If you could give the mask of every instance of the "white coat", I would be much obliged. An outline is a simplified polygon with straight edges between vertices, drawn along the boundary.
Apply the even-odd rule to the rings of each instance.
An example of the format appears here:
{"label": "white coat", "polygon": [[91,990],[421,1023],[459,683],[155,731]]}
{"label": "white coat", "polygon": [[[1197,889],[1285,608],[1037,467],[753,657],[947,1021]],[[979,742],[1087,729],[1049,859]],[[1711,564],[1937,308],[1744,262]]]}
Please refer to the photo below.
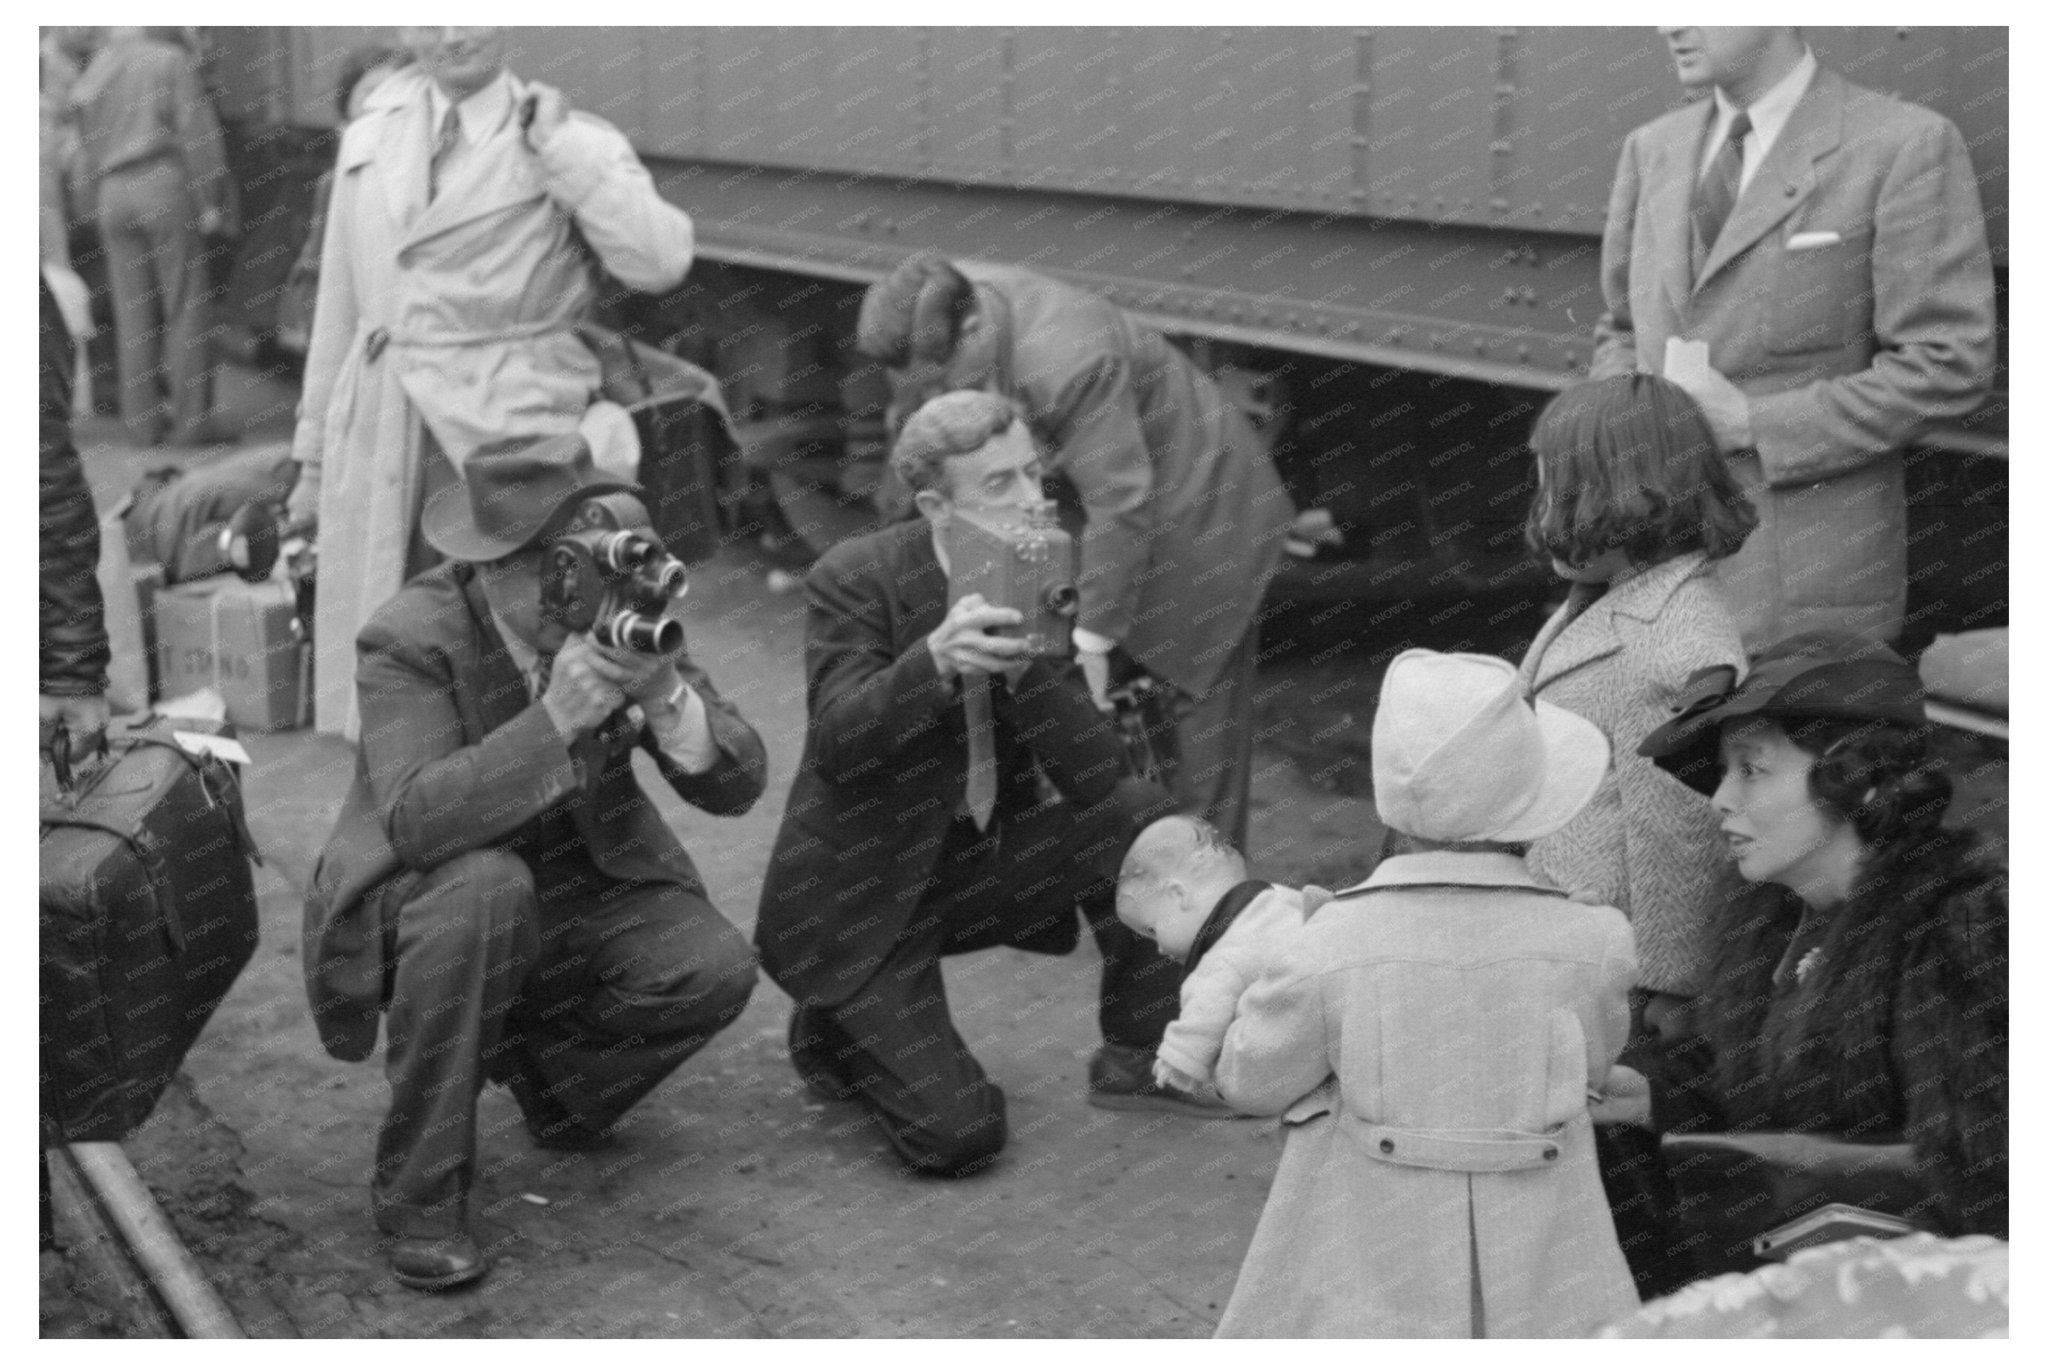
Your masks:
{"label": "white coat", "polygon": [[1281,1165],[1217,1335],[1269,1337],[1584,1336],[1638,1306],[1601,1185],[1587,1105],[1625,1043],[1634,963],[1630,927],[1616,909],[1578,904],[1536,881],[1519,858],[1503,853],[1438,852],[1389,857],[1364,884],[1321,907],[1294,938],[1283,967],[1248,990],[1226,1035],[1216,1074],[1222,1096],[1243,1112],[1286,1115]]}
{"label": "white coat", "polygon": [[691,264],[692,226],[685,213],[662,199],[623,135],[601,119],[575,112],[535,151],[518,125],[516,107],[528,88],[512,77],[514,113],[459,161],[429,204],[430,114],[428,78],[412,70],[389,78],[341,137],[293,455],[309,470],[293,500],[295,513],[317,491],[320,557],[315,628],[315,724],[320,731],[355,736],[355,634],[399,586],[421,503],[422,423],[455,468],[489,442],[576,430],[599,387],[599,365],[571,330],[598,297],[591,253],[624,285],[647,292],[673,288]]}

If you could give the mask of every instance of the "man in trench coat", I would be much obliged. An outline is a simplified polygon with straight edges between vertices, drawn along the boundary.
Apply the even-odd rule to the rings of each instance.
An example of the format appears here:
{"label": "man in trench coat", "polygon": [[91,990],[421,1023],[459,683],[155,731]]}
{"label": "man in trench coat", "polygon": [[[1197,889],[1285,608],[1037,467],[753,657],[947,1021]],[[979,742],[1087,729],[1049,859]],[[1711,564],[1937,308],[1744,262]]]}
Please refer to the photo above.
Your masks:
{"label": "man in trench coat", "polygon": [[[1749,650],[1808,629],[1842,629],[1889,640],[1903,628],[1906,591],[1906,514],[1902,450],[1936,423],[1971,412],[1989,390],[1996,354],[1993,276],[1976,182],[1961,133],[1939,114],[1851,84],[1817,65],[1796,30],[1785,28],[1664,28],[1682,83],[1713,94],[1637,129],[1625,143],[1611,198],[1601,260],[1606,313],[1597,325],[1592,378],[1642,370],[1665,375],[1698,398],[1759,514],[1759,529],[1719,568]],[[1724,225],[1704,241],[1707,187],[1738,114],[1747,130],[1729,161]],[[1706,342],[1705,372],[1667,371],[1668,338]]]}
{"label": "man in trench coat", "polygon": [[[434,561],[418,534],[419,510],[480,445],[578,430],[599,386],[599,364],[572,331],[598,297],[592,259],[629,288],[658,292],[678,285],[692,261],[692,226],[685,213],[662,199],[623,135],[600,119],[567,109],[560,93],[506,71],[499,29],[401,29],[415,66],[385,81],[340,141],[294,451],[302,470],[288,508],[295,521],[318,517],[321,558],[315,627],[315,727],[354,736],[353,644],[357,630],[410,574]],[[633,457],[600,445],[592,451],[601,469],[629,468]]]}

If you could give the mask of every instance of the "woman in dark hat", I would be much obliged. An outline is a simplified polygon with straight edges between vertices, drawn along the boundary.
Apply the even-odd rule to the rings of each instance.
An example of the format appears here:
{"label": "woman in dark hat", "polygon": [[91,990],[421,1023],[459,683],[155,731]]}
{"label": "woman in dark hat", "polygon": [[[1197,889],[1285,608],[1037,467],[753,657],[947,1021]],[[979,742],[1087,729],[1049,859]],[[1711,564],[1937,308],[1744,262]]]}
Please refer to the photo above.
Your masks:
{"label": "woman in dark hat", "polygon": [[1696,1015],[1701,1037],[1647,1077],[1648,1104],[1620,1105],[1660,1132],[1798,1131],[1870,1143],[1911,1143],[1914,1177],[1931,1194],[1918,1213],[1943,1233],[2006,1233],[2007,1058],[2006,895],[2003,875],[1974,864],[1967,837],[1941,827],[1951,783],[1930,757],[1921,686],[1915,671],[1889,650],[1844,636],[1803,635],[1764,650],[1739,688],[1723,669],[1697,676],[1685,709],[1646,739],[1640,752],[1710,798],[1748,891],[1729,905],[1715,940],[1715,965]]}

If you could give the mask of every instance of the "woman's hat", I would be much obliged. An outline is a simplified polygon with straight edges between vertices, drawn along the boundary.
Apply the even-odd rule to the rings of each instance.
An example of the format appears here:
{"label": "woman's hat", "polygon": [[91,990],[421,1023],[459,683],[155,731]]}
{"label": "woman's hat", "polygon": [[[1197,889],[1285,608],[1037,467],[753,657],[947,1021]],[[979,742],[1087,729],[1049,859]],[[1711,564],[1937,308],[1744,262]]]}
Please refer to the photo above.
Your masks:
{"label": "woman's hat", "polygon": [[1722,727],[1738,720],[1791,718],[1860,721],[1915,726],[1925,724],[1924,693],[1918,673],[1888,647],[1852,635],[1816,632],[1794,636],[1769,647],[1755,657],[1748,676],[1737,685],[1734,668],[1723,666],[1702,670],[1689,679],[1672,718],[1650,734],[1637,751],[1693,789],[1711,797],[1720,782],[1719,739]]}
{"label": "woman's hat", "polygon": [[641,493],[636,485],[598,476],[588,446],[580,434],[572,432],[550,437],[510,439],[483,447],[463,462],[461,481],[437,491],[422,512],[421,531],[427,541],[447,557],[468,562],[489,562],[506,557],[536,541],[571,508],[592,497],[615,492]]}
{"label": "woman's hat", "polygon": [[1557,832],[1588,804],[1607,771],[1611,748],[1600,729],[1585,718],[1547,702],[1526,700],[1517,670],[1504,659],[1474,654],[1447,654],[1415,648],[1398,655],[1387,669],[1373,726],[1372,751],[1375,800],[1382,821],[1405,834],[1434,841],[1523,843]]}

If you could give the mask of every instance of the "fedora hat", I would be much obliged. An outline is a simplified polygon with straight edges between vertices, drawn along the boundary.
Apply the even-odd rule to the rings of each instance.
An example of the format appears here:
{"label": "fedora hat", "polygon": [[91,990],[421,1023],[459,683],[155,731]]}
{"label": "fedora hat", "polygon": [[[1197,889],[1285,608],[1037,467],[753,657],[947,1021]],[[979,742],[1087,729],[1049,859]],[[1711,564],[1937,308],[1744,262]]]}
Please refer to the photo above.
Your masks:
{"label": "fedora hat", "polygon": [[1918,673],[1887,646],[1849,635],[1809,631],[1777,643],[1760,652],[1739,684],[1733,669],[1725,666],[1695,672],[1681,694],[1674,717],[1648,735],[1637,751],[1696,791],[1711,796],[1720,782],[1719,738],[1723,726],[1744,719],[1808,719],[1857,721],[1917,727],[1925,723],[1924,690]]}
{"label": "fedora hat", "polygon": [[592,497],[615,492],[641,493],[634,484],[601,477],[594,467],[588,445],[580,434],[572,432],[549,437],[512,439],[485,445],[463,463],[461,480],[438,491],[422,511],[421,530],[428,543],[453,560],[487,562],[506,557],[534,542],[571,508]]}
{"label": "fedora hat", "polygon": [[1373,726],[1372,753],[1375,800],[1382,821],[1405,834],[1435,841],[1522,843],[1557,832],[1584,808],[1607,772],[1611,746],[1599,728],[1581,716],[1545,701],[1526,699],[1515,667],[1492,656],[1411,649],[1394,658],[1385,675]]}

